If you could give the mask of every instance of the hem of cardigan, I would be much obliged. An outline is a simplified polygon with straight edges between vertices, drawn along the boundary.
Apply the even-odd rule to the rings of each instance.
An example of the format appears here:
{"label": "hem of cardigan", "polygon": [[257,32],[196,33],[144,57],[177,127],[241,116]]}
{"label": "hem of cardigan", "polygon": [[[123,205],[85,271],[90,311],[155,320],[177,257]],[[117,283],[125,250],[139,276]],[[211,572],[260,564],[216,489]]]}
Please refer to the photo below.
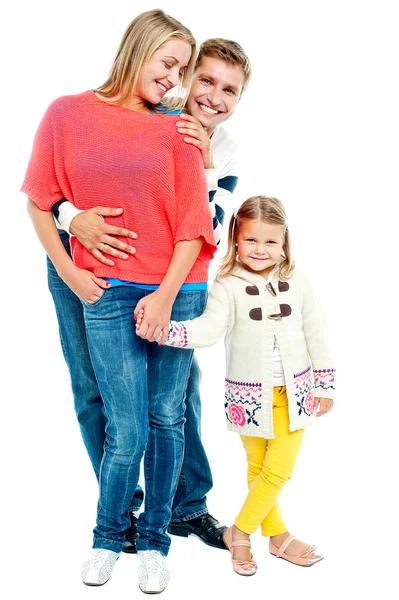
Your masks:
{"label": "hem of cardigan", "polygon": [[274,434],[266,436],[264,432],[261,429],[261,427],[257,427],[256,429],[246,426],[240,427],[242,426],[236,426],[227,421],[227,427],[228,431],[240,434],[241,435],[253,437],[258,437],[266,439],[274,439]]}

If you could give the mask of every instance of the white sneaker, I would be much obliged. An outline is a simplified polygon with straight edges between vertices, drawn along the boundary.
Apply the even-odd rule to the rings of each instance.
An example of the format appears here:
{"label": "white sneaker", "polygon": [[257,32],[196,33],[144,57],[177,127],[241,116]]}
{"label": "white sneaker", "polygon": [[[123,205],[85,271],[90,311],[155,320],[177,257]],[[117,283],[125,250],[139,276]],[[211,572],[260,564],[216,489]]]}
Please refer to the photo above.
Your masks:
{"label": "white sneaker", "polygon": [[90,586],[98,586],[103,585],[110,579],[113,568],[120,554],[106,549],[92,549],[89,558],[82,564],[81,573],[83,584]]}
{"label": "white sneaker", "polygon": [[144,551],[138,551],[138,576],[139,586],[142,592],[147,593],[159,593],[165,590],[170,580],[170,572],[167,566],[166,559],[159,551],[153,550],[148,550]]}

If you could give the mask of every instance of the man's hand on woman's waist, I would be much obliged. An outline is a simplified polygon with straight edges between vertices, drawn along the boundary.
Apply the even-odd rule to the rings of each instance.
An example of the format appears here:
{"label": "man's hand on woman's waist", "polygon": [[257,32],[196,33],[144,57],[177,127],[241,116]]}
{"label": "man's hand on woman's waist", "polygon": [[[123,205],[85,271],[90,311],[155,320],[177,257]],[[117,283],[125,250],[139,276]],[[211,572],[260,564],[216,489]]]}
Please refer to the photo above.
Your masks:
{"label": "man's hand on woman's waist", "polygon": [[119,236],[134,239],[138,237],[136,233],[120,227],[109,225],[104,218],[106,216],[119,216],[123,213],[123,208],[117,208],[103,207],[99,206],[79,213],[71,221],[69,232],[76,237],[83,246],[92,253],[99,262],[110,266],[114,266],[114,262],[103,255],[105,254],[126,260],[130,254],[134,254],[136,250],[134,247],[114,237]]}

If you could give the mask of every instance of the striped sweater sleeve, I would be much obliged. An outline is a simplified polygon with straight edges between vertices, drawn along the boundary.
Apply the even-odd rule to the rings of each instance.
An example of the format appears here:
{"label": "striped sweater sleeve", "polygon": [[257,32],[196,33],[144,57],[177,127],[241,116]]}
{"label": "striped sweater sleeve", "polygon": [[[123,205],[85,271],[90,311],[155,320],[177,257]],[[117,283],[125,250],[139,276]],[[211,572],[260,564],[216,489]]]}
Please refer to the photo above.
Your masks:
{"label": "striped sweater sleeve", "polygon": [[215,169],[206,169],[210,208],[213,220],[213,225],[216,244],[220,243],[224,221],[226,211],[232,212],[232,195],[238,183],[238,146],[230,139],[223,140],[213,151],[213,156],[215,165]]}

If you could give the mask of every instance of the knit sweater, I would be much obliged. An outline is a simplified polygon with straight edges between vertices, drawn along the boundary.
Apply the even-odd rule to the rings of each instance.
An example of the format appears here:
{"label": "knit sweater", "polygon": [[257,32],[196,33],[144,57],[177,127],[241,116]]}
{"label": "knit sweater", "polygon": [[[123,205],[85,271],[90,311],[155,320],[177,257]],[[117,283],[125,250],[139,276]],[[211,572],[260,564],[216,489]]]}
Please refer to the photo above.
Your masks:
{"label": "knit sweater", "polygon": [[[231,198],[238,182],[238,146],[223,127],[217,126],[210,140],[210,143],[214,168],[210,168],[205,170],[208,187],[209,199],[209,205],[213,221],[214,234],[217,245],[221,239],[226,210],[232,212]],[[78,209],[64,198],[53,206],[53,212],[56,219],[57,227],[70,233],[70,226],[72,219],[82,211]]]}
{"label": "knit sweater", "polygon": [[53,102],[47,110],[36,134],[32,154],[22,189],[42,210],[49,210],[60,199],[66,197],[78,208],[86,210],[98,206],[100,197],[105,205],[125,209],[121,216],[108,219],[111,224],[136,231],[139,238],[133,242],[138,252],[125,260],[115,258],[113,268],[103,265],[73,237],[71,243],[74,261],[79,267],[91,270],[99,277],[111,277],[151,284],[160,284],[170,264],[176,242],[202,237],[204,241],[201,251],[185,282],[190,283],[206,281],[209,263],[216,249],[202,157],[198,149],[185,143],[175,126],[178,116],[145,114],[101,101],[91,90],[78,95],[62,97]]}
{"label": "knit sweater", "polygon": [[313,396],[333,398],[335,372],[328,348],[325,324],[322,311],[308,280],[296,270],[291,278],[285,281],[279,280],[276,270],[271,273],[267,282],[262,276],[245,270],[242,266],[238,266],[233,274],[214,283],[203,315],[191,321],[171,322],[167,344],[171,346],[195,348],[213,345],[225,334],[226,370],[224,406],[228,429],[244,435],[263,437],[269,439],[274,437],[272,404],[273,400],[273,351],[275,338],[279,347],[285,376],[289,408],[290,431],[306,428],[313,422]]}

